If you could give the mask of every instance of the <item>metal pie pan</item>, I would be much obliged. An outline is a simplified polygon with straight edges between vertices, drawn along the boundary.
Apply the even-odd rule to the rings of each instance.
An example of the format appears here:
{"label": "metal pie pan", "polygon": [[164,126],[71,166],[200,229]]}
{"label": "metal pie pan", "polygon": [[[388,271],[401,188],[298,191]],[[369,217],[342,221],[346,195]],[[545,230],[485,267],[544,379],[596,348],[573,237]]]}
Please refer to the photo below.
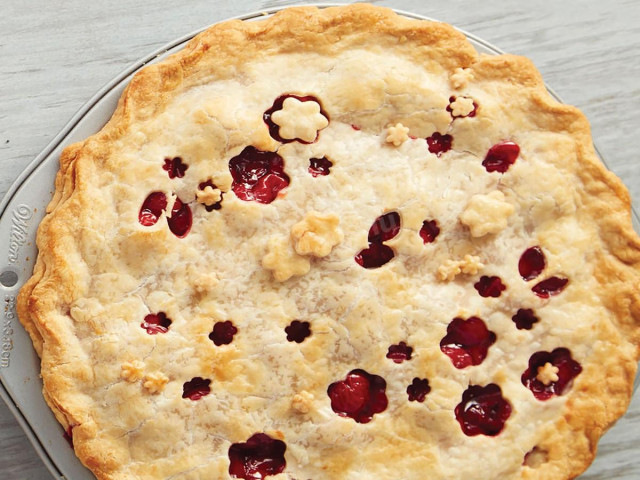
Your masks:
{"label": "metal pie pan", "polygon": [[[42,397],[42,383],[39,375],[41,362],[33,349],[30,338],[17,319],[15,303],[19,289],[31,275],[37,254],[35,239],[37,227],[44,215],[46,207],[53,193],[55,176],[58,170],[60,154],[67,145],[82,140],[96,132],[108,121],[116,107],[119,98],[134,74],[145,65],[157,62],[178,51],[194,36],[207,27],[174,40],[135,63],[107,84],[80,109],[63,129],[51,142],[27,167],[14,183],[0,203],[0,238],[7,240],[0,243],[0,291],[4,298],[4,315],[2,321],[2,344],[0,348],[0,395],[14,415],[47,468],[56,479],[77,480],[95,480],[93,474],[81,464],[63,437],[64,432]],[[503,53],[500,49],[466,32],[462,32],[479,52],[493,55]],[[247,21],[262,19],[286,7],[281,7],[247,14],[235,18]],[[396,10],[401,15],[414,19],[433,20],[417,14]],[[640,231],[638,217],[634,212],[633,219],[635,231]],[[552,90],[548,89],[554,99],[561,100]],[[339,4],[313,5],[322,8]]]}

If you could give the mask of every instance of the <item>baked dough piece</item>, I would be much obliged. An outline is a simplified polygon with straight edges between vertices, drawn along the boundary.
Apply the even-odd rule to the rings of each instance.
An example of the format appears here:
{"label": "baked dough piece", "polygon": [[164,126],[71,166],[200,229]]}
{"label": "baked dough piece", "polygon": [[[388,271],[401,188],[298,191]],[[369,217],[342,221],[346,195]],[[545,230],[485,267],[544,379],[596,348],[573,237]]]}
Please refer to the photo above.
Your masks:
{"label": "baked dough piece", "polygon": [[19,294],[19,315],[41,357],[45,399],[72,438],[77,456],[102,480],[267,478],[282,479],[572,479],[592,461],[599,436],[623,413],[629,401],[639,353],[639,239],[631,228],[629,196],[620,182],[600,164],[593,150],[587,121],[576,109],[553,101],[530,61],[516,56],[479,56],[460,33],[443,24],[405,19],[383,8],[356,5],[327,9],[295,8],[258,22],[232,21],[217,25],[193,39],[182,52],[137,73],[110,121],[99,133],[64,151],[52,202],[38,232],[39,255],[33,276]]}

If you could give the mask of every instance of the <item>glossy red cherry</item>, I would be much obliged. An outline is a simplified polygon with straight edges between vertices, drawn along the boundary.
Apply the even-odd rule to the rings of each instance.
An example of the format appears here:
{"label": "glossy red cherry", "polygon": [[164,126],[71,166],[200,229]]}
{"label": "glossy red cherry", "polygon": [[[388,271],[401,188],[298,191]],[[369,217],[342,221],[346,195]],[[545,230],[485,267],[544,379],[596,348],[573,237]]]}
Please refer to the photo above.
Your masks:
{"label": "glossy red cherry", "polygon": [[417,377],[413,379],[412,384],[407,387],[408,401],[416,401],[422,403],[426,399],[426,395],[432,390],[427,379],[421,379]]}
{"label": "glossy red cherry", "polygon": [[153,192],[145,199],[139,212],[139,223],[144,226],[152,226],[156,224],[162,213],[167,208],[167,200],[166,195],[162,192]]}
{"label": "glossy red cherry", "polygon": [[536,246],[527,249],[520,257],[518,265],[519,272],[523,279],[527,281],[534,279],[539,276],[546,266],[546,259],[544,254],[540,247]]}
{"label": "glossy red cherry", "polygon": [[322,176],[326,176],[330,174],[330,168],[334,165],[331,161],[325,157],[320,158],[311,158],[309,162],[310,162],[308,169],[309,173],[314,177]]}
{"label": "glossy red cherry", "polygon": [[171,217],[167,218],[168,225],[171,232],[179,238],[184,238],[190,231],[192,224],[192,213],[189,205],[184,203],[178,198],[176,198],[171,213]]}
{"label": "glossy red cherry", "polygon": [[167,171],[170,179],[176,178],[180,178],[184,177],[185,173],[189,166],[183,163],[182,158],[178,157],[171,158],[173,159],[167,158],[164,160],[164,164],[162,168]]}
{"label": "glossy red cherry", "polygon": [[169,327],[172,323],[171,319],[168,318],[164,312],[159,312],[156,314],[149,314],[144,317],[144,321],[141,323],[141,327],[144,328],[149,335],[154,335],[160,333],[165,333],[169,331]]}
{"label": "glossy red cherry", "polygon": [[209,394],[211,390],[210,386],[211,380],[198,377],[194,377],[193,379],[183,384],[183,391],[182,398],[188,398],[193,401],[196,401]]}
{"label": "glossy red cherry", "polygon": [[[204,205],[206,210],[211,213],[214,210],[218,210],[222,208],[222,203],[224,195],[224,192],[221,192],[221,200],[211,205]],[[205,182],[201,182],[198,187],[199,190],[203,190],[207,187],[210,187],[214,189],[218,188],[213,182],[212,180],[208,180]]]}
{"label": "glossy red cherry", "polygon": [[[576,376],[581,373],[582,369],[581,365],[571,357],[570,351],[565,348],[557,348],[550,352],[543,351],[535,353],[530,357],[527,370],[523,374],[521,378],[523,385],[530,389],[537,400],[547,400],[555,395],[558,396],[565,394],[571,386]],[[540,368],[547,364],[548,362],[559,370],[557,372],[558,380],[546,384],[537,379]]]}
{"label": "glossy red cherry", "polygon": [[545,299],[558,294],[562,292],[567,285],[569,281],[569,279],[553,276],[549,278],[540,282],[533,287],[532,291],[538,296]]}
{"label": "glossy red cherry", "polygon": [[[474,100],[473,104],[473,109],[469,114],[465,115],[454,115],[453,113],[453,109],[450,105],[458,98],[455,96],[451,96],[449,99],[449,104],[446,109],[451,115],[454,119],[456,118],[475,117],[477,112],[478,105]],[[465,98],[469,98],[467,97],[462,97]]]}
{"label": "glossy red cherry", "polygon": [[377,218],[371,227],[368,234],[368,241],[371,243],[382,243],[392,239],[399,233],[401,226],[401,219],[398,212],[389,212]]}
{"label": "glossy red cherry", "polygon": [[288,143],[296,141],[305,144],[313,143],[317,140],[319,133],[313,142],[309,142],[298,139],[285,139],[280,136],[279,131],[280,127],[272,121],[271,117],[273,113],[281,109],[282,111],[284,102],[288,98],[294,98],[302,102],[312,101],[317,103],[321,106],[320,113],[329,121],[329,116],[322,108],[320,101],[315,96],[301,96],[290,94],[286,94],[277,98],[274,102],[271,108],[264,112],[263,117],[264,122],[268,125],[270,136],[281,143]]}
{"label": "glossy red cherry", "polygon": [[234,335],[238,332],[238,330],[231,321],[225,321],[221,322],[215,322],[213,330],[209,335],[209,339],[213,341],[216,346],[226,345],[232,343]]}
{"label": "glossy red cherry", "polygon": [[496,337],[495,333],[489,330],[483,320],[477,317],[471,317],[466,320],[459,318],[454,318],[447,328],[447,333],[440,343],[440,350],[449,357],[456,368],[460,369],[481,364],[487,356],[489,347],[496,341]]}
{"label": "glossy red cherry", "polygon": [[293,320],[289,326],[285,327],[286,338],[290,342],[302,343],[305,339],[311,335],[310,324],[308,321]]}
{"label": "glossy red cherry", "polygon": [[502,282],[500,278],[496,276],[481,276],[480,280],[474,284],[474,287],[482,297],[491,297],[495,298],[499,297],[506,287]]}
{"label": "glossy red cherry", "polygon": [[489,436],[496,436],[503,430],[505,423],[511,414],[512,408],[509,402],[503,398],[501,390],[499,386],[495,384],[490,384],[486,386],[471,385],[463,394],[461,403],[456,406],[455,411],[455,415],[464,433],[468,436],[484,435]]}
{"label": "glossy red cherry", "polygon": [[538,322],[539,320],[532,309],[519,309],[516,314],[512,317],[512,321],[516,324],[516,328],[520,330],[524,329],[527,330],[531,330],[534,324]]}
{"label": "glossy red cherry", "polygon": [[425,244],[429,243],[433,243],[439,234],[440,233],[440,229],[436,220],[425,220],[419,232],[419,234]]}
{"label": "glossy red cherry", "polygon": [[350,372],[345,379],[331,384],[327,391],[331,401],[331,409],[340,416],[352,418],[358,423],[367,423],[372,420],[374,414],[381,413],[387,408],[388,402],[386,395],[386,382],[382,377],[368,373],[363,370],[358,369]]}
{"label": "glossy red cherry", "polygon": [[431,136],[426,139],[428,146],[429,151],[439,157],[440,156],[448,151],[452,148],[452,144],[453,138],[450,134],[445,134],[443,135],[438,132],[434,132],[432,136]]}
{"label": "glossy red cherry", "polygon": [[355,261],[362,267],[369,269],[379,268],[392,260],[395,254],[392,248],[380,243],[372,243],[368,248],[361,251],[354,257]]}
{"label": "glossy red cherry", "polygon": [[386,358],[390,359],[399,364],[406,360],[407,361],[412,358],[413,347],[409,346],[404,342],[400,342],[399,344],[391,345],[388,349],[388,353],[386,354]]}
{"label": "glossy red cherry", "polygon": [[506,141],[497,144],[491,147],[482,163],[482,164],[488,172],[495,172],[504,173],[508,170],[510,166],[514,164],[520,152],[520,148],[515,142]]}
{"label": "glossy red cherry", "polygon": [[245,201],[255,201],[259,203],[268,204],[276,199],[279,192],[288,186],[290,182],[289,176],[284,171],[284,160],[275,152],[261,151],[252,146],[247,146],[240,154],[229,161],[229,167],[233,180],[232,189],[238,198]]}
{"label": "glossy red cherry", "polygon": [[261,480],[268,476],[275,475],[283,472],[286,466],[286,461],[284,455],[286,451],[286,445],[283,441],[275,439],[264,433],[256,433],[249,438],[246,443],[235,443],[230,446],[228,453],[230,462],[229,469],[229,474],[234,478],[240,478],[246,480]]}

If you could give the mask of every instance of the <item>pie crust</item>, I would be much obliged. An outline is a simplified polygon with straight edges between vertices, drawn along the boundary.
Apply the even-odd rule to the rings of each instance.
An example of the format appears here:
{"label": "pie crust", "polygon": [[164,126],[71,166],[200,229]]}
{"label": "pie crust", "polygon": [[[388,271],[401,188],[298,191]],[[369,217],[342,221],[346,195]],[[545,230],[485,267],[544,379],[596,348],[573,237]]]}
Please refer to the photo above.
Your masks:
{"label": "pie crust", "polygon": [[592,462],[599,437],[625,410],[631,397],[640,346],[640,240],[631,227],[629,195],[619,179],[605,169],[594,152],[587,121],[577,109],[552,100],[530,60],[512,55],[479,56],[461,33],[446,24],[406,19],[384,8],[360,4],[324,9],[292,8],[257,22],[229,21],[212,27],[189,42],[184,50],[135,74],[110,121],[99,133],[63,151],[53,199],[37,234],[39,253],[33,276],[19,293],[18,314],[41,358],[45,399],[72,440],[77,456],[101,480],[268,478],[281,479],[571,479]]}

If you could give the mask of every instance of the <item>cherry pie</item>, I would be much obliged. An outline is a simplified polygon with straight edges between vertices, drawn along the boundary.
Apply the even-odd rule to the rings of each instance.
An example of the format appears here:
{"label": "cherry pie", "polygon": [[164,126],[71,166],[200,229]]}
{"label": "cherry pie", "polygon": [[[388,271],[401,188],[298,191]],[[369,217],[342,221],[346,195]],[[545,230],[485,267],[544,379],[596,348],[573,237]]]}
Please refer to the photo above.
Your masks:
{"label": "cherry pie", "polygon": [[34,274],[20,294],[19,314],[41,358],[45,398],[72,441],[78,457],[100,479],[287,479],[291,480],[420,479],[571,479],[581,473],[593,459],[599,437],[624,411],[630,399],[640,345],[640,241],[631,228],[629,196],[619,180],[604,168],[593,151],[587,121],[576,109],[553,101],[531,63],[517,56],[482,56],[450,25],[405,19],[386,9],[360,4],[326,9],[294,8],[258,22],[231,21],[215,26],[192,40],[182,52],[136,73],[111,120],[100,132],[63,152],[54,196],[38,234],[39,255]]}

